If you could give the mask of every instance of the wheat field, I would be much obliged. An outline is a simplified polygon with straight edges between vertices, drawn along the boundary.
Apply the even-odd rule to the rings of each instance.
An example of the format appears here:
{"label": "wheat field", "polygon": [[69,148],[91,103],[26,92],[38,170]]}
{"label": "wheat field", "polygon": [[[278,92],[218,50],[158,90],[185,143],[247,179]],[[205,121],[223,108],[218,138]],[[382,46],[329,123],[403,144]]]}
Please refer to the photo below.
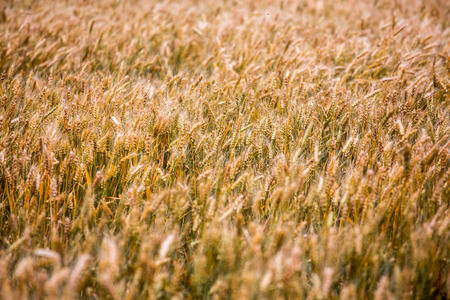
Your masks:
{"label": "wheat field", "polygon": [[42,1],[0,1],[0,299],[448,299],[450,295],[450,93],[450,2],[443,0],[400,0],[346,1],[282,0],[228,1],[211,0],[157,1]]}

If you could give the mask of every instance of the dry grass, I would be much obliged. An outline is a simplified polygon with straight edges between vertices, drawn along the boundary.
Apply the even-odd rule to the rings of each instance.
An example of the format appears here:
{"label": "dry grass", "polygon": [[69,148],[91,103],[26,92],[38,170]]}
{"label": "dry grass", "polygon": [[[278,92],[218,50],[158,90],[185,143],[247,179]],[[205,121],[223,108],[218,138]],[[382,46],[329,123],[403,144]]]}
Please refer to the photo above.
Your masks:
{"label": "dry grass", "polygon": [[0,18],[0,299],[50,298],[132,299],[153,298],[214,298],[259,299],[277,298],[334,299],[448,298],[450,290],[449,260],[450,138],[449,56],[450,8],[448,1],[330,1],[105,1],[4,1]]}

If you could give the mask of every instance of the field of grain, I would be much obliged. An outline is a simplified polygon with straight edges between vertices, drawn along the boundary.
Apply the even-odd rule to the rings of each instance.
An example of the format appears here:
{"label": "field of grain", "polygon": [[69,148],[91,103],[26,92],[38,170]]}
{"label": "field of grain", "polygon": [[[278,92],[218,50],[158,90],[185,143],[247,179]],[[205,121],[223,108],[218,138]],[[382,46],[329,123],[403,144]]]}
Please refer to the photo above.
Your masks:
{"label": "field of grain", "polygon": [[450,2],[443,0],[317,1],[313,0],[221,1],[217,0],[151,1],[30,1],[0,1],[0,299],[444,299],[450,297],[450,93]]}

